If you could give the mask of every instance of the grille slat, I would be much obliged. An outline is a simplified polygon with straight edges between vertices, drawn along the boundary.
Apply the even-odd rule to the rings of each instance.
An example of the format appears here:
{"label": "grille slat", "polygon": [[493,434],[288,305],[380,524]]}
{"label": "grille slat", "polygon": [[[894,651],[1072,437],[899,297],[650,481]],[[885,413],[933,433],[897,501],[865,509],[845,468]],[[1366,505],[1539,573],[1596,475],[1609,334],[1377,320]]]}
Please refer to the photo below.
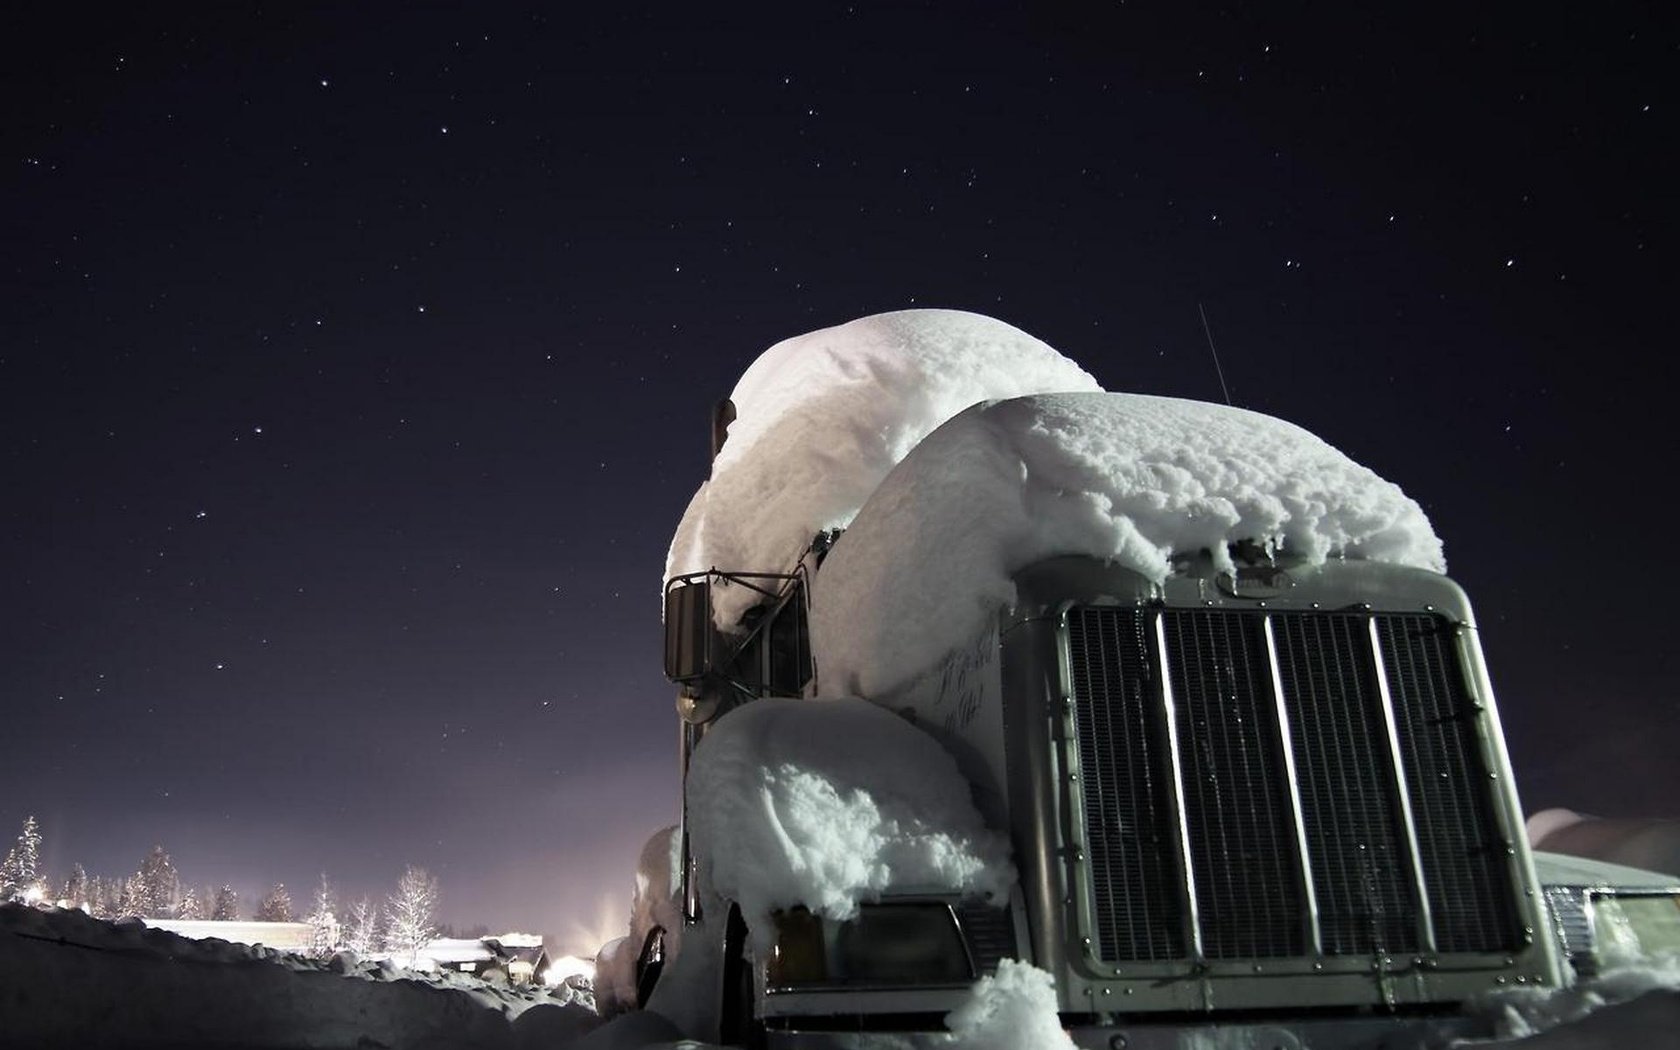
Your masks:
{"label": "grille slat", "polygon": [[[1306,880],[1310,875],[1322,948],[1329,957],[1420,950],[1421,911],[1381,695],[1385,684],[1394,710],[1397,747],[1437,946],[1448,953],[1514,948],[1521,928],[1466,687],[1446,620],[1433,615],[1289,610],[1165,609],[1094,606],[1069,609],[1067,639],[1097,957],[1108,962],[1187,959],[1192,914],[1204,956],[1218,960],[1305,955],[1310,951]],[[1175,735],[1183,779],[1185,847],[1178,841],[1169,737]],[[1179,855],[1187,847],[1196,907],[1190,909]],[[1161,678],[1168,678],[1175,734],[1168,734]],[[1298,835],[1289,778],[1292,765],[1301,816]],[[1374,619],[1383,667],[1370,639]],[[1270,615],[1275,665],[1265,639]]]}
{"label": "grille slat", "polygon": [[1160,720],[1153,715],[1155,687],[1150,667],[1145,623],[1140,612],[1084,608],[1069,611],[1069,658],[1074,680],[1081,684],[1075,719],[1081,768],[1085,771],[1085,841],[1092,869],[1104,873],[1094,886],[1098,944],[1104,961],[1161,961],[1184,956],[1185,912],[1174,867],[1166,749]]}
{"label": "grille slat", "polygon": [[1395,781],[1384,732],[1363,615],[1325,614],[1316,617],[1288,616],[1275,618],[1281,680],[1290,717],[1308,844],[1320,911],[1321,934],[1326,954],[1367,954],[1380,951],[1409,951],[1417,949],[1417,911],[1407,886],[1409,870],[1396,799],[1389,789]]}
{"label": "grille slat", "polygon": [[1261,620],[1201,611],[1171,611],[1164,617],[1185,779],[1186,817],[1205,956],[1218,959],[1299,955],[1304,949],[1303,901],[1291,845],[1294,835],[1277,734]]}
{"label": "grille slat", "polygon": [[1379,617],[1376,627],[1386,656],[1389,689],[1408,700],[1395,708],[1438,945],[1444,951],[1498,951],[1520,946],[1522,933],[1515,902],[1504,879],[1506,845],[1497,833],[1490,786],[1479,759],[1470,696],[1452,656],[1450,626],[1427,614]]}

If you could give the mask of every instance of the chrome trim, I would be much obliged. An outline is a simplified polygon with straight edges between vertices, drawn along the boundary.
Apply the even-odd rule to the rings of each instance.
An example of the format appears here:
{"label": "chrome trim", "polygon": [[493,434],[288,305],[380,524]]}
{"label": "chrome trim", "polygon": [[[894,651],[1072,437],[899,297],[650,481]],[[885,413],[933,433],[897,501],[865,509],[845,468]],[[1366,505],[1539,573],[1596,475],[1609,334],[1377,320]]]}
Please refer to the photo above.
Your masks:
{"label": "chrome trim", "polygon": [[1414,891],[1417,897],[1419,933],[1423,952],[1433,954],[1438,950],[1426,879],[1423,869],[1420,846],[1418,842],[1398,733],[1393,701],[1387,678],[1387,670],[1375,616],[1367,619],[1367,631],[1393,768],[1394,785],[1399,803],[1409,856]]}
{"label": "chrome trim", "polygon": [[1305,833],[1303,808],[1293,748],[1291,725],[1285,700],[1272,616],[1268,614],[1262,619],[1281,745],[1286,773],[1299,862],[1299,872],[1303,882],[1308,938],[1313,954],[1323,956],[1321,923],[1311,862]]}
{"label": "chrome trim", "polygon": [[1157,611],[1152,620],[1161,675],[1161,696],[1165,716],[1174,792],[1173,818],[1178,835],[1184,889],[1187,894],[1186,918],[1189,936],[1187,942],[1193,959],[1198,965],[1206,961],[1202,939],[1198,900],[1188,827],[1185,816],[1188,811],[1169,657],[1164,626],[1165,612]]}

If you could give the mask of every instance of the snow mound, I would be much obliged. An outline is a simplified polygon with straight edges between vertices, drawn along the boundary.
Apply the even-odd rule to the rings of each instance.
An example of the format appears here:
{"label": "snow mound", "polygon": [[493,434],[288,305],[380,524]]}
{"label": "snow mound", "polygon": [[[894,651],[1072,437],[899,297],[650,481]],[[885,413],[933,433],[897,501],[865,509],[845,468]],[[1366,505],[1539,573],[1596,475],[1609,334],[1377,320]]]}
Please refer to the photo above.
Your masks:
{"label": "snow mound", "polygon": [[[707,481],[696,494],[679,527],[668,556],[666,577],[710,569],[789,572],[817,532],[846,526],[881,480],[922,438],[952,416],[980,400],[1054,391],[1091,391],[1101,389],[1088,373],[1041,341],[1005,323],[976,314],[950,310],[911,310],[868,317],[783,341],[764,352],[742,376],[731,396],[738,414]],[[718,625],[730,628],[755,595],[721,589],[716,597]]]}
{"label": "snow mound", "polygon": [[679,827],[667,826],[657,831],[645,842],[639,857],[627,935],[608,942],[597,952],[595,984],[597,1008],[603,1016],[611,1016],[637,1006],[636,964],[650,931],[656,927],[663,928],[665,951],[668,957],[676,955],[680,950],[684,926],[680,896],[681,838]]}
{"label": "snow mound", "polygon": [[1445,571],[1442,546],[1419,505],[1390,483],[1300,427],[1253,411],[1165,397],[1108,393],[1071,393],[1024,397],[975,405],[930,434],[885,478],[828,557],[813,593],[812,626],[826,691],[875,694],[906,680],[976,633],[991,613],[1014,599],[1010,574],[1038,560],[1061,554],[1084,554],[1117,562],[1159,582],[1168,575],[1172,554],[1207,551],[1221,567],[1229,568],[1228,544],[1246,540],[1318,564],[1332,557],[1364,558]]}
{"label": "snow mound", "polygon": [[995,976],[983,976],[971,990],[969,999],[946,1017],[945,1021],[959,1050],[1074,1050],[1075,1045],[1061,1025],[1052,975],[1029,964],[1011,959],[1000,960]]}
{"label": "snow mound", "polygon": [[799,904],[841,920],[855,916],[859,902],[877,898],[886,890],[958,891],[1001,899],[1015,880],[1006,838],[984,826],[955,762],[933,738],[882,708],[861,699],[758,700],[723,715],[697,748],[688,775],[689,821],[703,880],[713,891],[738,903],[761,947],[767,949],[772,910]]}
{"label": "snow mound", "polygon": [[1550,1050],[1599,1050],[1667,1045],[1650,1041],[1657,1035],[1670,1039],[1680,1028],[1680,957],[1635,958],[1575,985],[1558,989],[1508,988],[1470,1003],[1471,1009],[1490,1017],[1498,1042],[1462,1041],[1458,1046],[1495,1047],[1516,1046]]}
{"label": "snow mound", "polygon": [[[433,1050],[514,1048],[530,1026],[578,1034],[598,1023],[592,1011],[542,990],[491,985],[461,974],[417,974],[385,961],[360,960],[348,951],[321,961],[216,939],[193,940],[131,920],[111,924],[74,910],[45,910],[6,904],[0,911],[0,1039],[7,1046],[426,1046]],[[522,1025],[524,1014],[542,1012]]]}

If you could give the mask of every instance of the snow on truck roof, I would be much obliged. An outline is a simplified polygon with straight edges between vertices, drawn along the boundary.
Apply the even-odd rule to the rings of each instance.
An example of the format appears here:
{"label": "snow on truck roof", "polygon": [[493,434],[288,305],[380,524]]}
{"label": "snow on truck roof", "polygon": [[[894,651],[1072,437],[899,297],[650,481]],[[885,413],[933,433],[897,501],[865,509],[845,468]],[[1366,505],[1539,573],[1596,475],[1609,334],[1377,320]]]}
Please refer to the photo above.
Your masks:
{"label": "snow on truck roof", "polygon": [[[979,400],[1042,392],[1101,389],[1093,377],[1045,343],[1001,321],[959,310],[911,310],[872,316],[785,340],[769,348],[746,370],[731,395],[737,413],[710,477],[695,495],[674,538],[665,577],[709,569],[790,572],[817,532],[846,526],[883,478],[920,440],[946,420]],[[745,594],[737,608],[726,591],[717,595],[719,624],[732,624],[752,596]]]}
{"label": "snow on truck roof", "polygon": [[974,405],[925,438],[881,483],[826,560],[812,598],[813,647],[823,654],[824,690],[869,694],[901,683],[974,635],[992,611],[1014,600],[1013,573],[1052,555],[1084,554],[1119,564],[1158,582],[1167,578],[1174,553],[1207,551],[1220,566],[1230,568],[1228,545],[1245,539],[1314,564],[1339,555],[1444,571],[1442,547],[1421,508],[1399,489],[1302,428],[1255,412],[1174,398],[1108,393],[1036,395]]}
{"label": "snow on truck roof", "polygon": [[[1443,570],[1441,546],[1420,507],[1398,489],[1302,428],[1254,412],[1185,400],[1122,394],[1103,395],[1093,376],[1047,344],[1001,321],[960,310],[912,310],[873,316],[788,339],[769,348],[746,370],[732,394],[738,413],[708,481],[697,490],[672,542],[665,577],[706,569],[789,572],[819,531],[853,526],[868,501],[867,543],[849,535],[835,553],[878,582],[906,569],[921,577],[933,563],[969,569],[982,553],[1021,568],[1020,556],[1079,552],[1118,561],[1158,580],[1167,573],[1169,554],[1207,549],[1217,561],[1226,558],[1226,543],[1243,540],[1280,547],[1311,562],[1346,555]],[[730,626],[754,597],[740,588],[716,594],[719,625]],[[925,449],[923,439],[977,403],[1048,394],[1094,396],[1037,398],[972,410]],[[987,571],[977,598],[998,600],[997,571]],[[825,590],[843,573],[825,572]]]}

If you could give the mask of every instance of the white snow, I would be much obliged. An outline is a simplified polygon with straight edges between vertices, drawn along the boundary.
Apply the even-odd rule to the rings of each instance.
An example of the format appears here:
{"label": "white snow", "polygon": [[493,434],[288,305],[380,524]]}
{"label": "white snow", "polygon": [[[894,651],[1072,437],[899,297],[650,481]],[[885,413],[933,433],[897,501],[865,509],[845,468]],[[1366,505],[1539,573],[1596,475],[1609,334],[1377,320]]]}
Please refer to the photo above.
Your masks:
{"label": "white snow", "polygon": [[640,854],[635,880],[627,935],[609,942],[597,953],[595,985],[598,1008],[605,1017],[634,1008],[636,1004],[635,964],[650,930],[656,927],[664,928],[667,958],[680,952],[683,927],[679,890],[680,884],[681,840],[679,827],[669,826],[656,831],[646,842]]}
{"label": "white snow", "polygon": [[463,975],[409,972],[387,961],[364,961],[347,952],[322,961],[217,939],[193,940],[131,920],[113,924],[75,910],[45,910],[7,904],[0,911],[0,1043],[22,1046],[144,1045],[195,1046],[352,1046],[363,1045],[494,1048],[526,1045],[527,1032],[571,1040],[599,1023],[595,1013],[571,1001],[571,990],[496,986]]}
{"label": "white snow", "polygon": [[1180,399],[1126,394],[1078,393],[1024,397],[975,405],[932,433],[887,476],[830,553],[813,588],[812,631],[824,691],[874,695],[901,683],[975,635],[988,615],[1014,598],[1010,574],[1039,559],[1059,554],[1085,554],[1119,563],[1157,582],[1167,577],[1172,554],[1207,551],[1221,567],[1229,567],[1227,544],[1246,539],[1315,564],[1332,557],[1366,558],[1444,572],[1443,548],[1420,507],[1399,489],[1300,427],[1255,412]]}
{"label": "white snow", "polygon": [[839,920],[854,916],[859,902],[876,898],[885,890],[960,891],[995,899],[1005,896],[1014,879],[1006,838],[985,827],[972,802],[970,788],[947,752],[931,737],[884,709],[860,699],[758,700],[725,714],[708,732],[694,754],[688,777],[690,834],[703,882],[713,891],[738,903],[761,947],[768,949],[769,913],[798,903]]}
{"label": "white snow", "polygon": [[982,977],[972,989],[968,1001],[947,1016],[945,1022],[953,1035],[953,1043],[962,1050],[1074,1050],[1075,1044],[1060,1025],[1052,975],[1027,963],[1006,959],[1000,962],[995,975]]}
{"label": "white snow", "polygon": [[1509,988],[1469,1004],[1470,1009],[1492,1019],[1497,1041],[1465,1041],[1458,1045],[1484,1047],[1521,1047],[1525,1050],[1615,1050],[1670,1045],[1680,1031],[1680,960],[1671,956],[1660,958],[1627,958],[1592,979],[1561,989]]}
{"label": "white snow", "polygon": [[[1033,393],[1100,389],[1088,373],[1041,341],[1005,323],[976,314],[949,310],[909,310],[864,318],[783,341],[768,349],[746,370],[731,395],[738,413],[707,482],[695,495],[672,542],[665,577],[709,569],[777,572],[790,571],[818,531],[845,526],[886,474],[927,434],[953,415],[980,400]],[[718,624],[728,629],[754,597],[749,591],[722,589],[715,597]]]}

